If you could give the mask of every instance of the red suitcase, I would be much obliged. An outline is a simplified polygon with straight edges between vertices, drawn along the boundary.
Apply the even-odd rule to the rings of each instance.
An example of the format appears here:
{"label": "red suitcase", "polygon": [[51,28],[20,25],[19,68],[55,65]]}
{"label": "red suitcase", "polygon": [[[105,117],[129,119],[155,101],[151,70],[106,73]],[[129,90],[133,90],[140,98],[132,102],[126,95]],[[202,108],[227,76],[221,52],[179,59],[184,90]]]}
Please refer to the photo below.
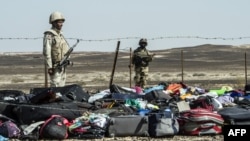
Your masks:
{"label": "red suitcase", "polygon": [[224,123],[224,119],[222,118],[220,114],[212,112],[209,110],[201,108],[195,108],[197,109],[193,109],[186,111],[180,112],[180,116],[179,116],[178,120],[180,127],[180,133],[186,135],[203,135],[214,134],[218,134],[222,133],[222,128],[221,128]]}

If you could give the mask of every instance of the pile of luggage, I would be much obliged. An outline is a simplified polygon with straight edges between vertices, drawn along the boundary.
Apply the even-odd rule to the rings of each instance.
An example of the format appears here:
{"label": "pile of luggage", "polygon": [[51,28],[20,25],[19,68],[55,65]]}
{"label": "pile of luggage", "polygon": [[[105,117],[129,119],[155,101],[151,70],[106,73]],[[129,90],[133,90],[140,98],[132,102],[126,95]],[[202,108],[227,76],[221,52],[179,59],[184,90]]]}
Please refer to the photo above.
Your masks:
{"label": "pile of luggage", "polygon": [[248,110],[250,105],[250,96],[246,90],[238,90],[225,86],[218,90],[208,90],[197,87],[188,86],[182,83],[166,83],[162,82],[154,86],[143,89],[139,87],[130,88],[119,86],[114,84],[108,89],[96,92],[91,94],[79,85],[75,84],[69,85],[63,87],[41,88],[32,88],[28,94],[18,90],[0,90],[0,140],[7,140],[10,138],[34,140],[43,139],[58,139],[60,140],[69,138],[82,139],[94,139],[106,137],[125,137],[130,136],[155,137],[171,137],[177,135],[212,135],[221,134],[224,125],[246,125],[250,124],[250,111]]}

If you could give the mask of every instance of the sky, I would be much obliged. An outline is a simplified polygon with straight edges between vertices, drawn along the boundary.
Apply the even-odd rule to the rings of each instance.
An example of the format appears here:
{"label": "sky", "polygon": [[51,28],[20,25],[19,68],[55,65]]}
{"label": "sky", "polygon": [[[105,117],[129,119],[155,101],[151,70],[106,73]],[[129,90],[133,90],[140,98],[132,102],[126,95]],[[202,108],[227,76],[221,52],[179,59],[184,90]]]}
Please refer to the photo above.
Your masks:
{"label": "sky", "polygon": [[[45,31],[51,28],[49,21],[49,17],[52,12],[57,11],[61,12],[64,16],[66,20],[63,26],[63,33],[71,46],[77,41],[69,38],[78,38],[82,40],[73,51],[97,51],[106,52],[115,51],[119,39],[120,43],[120,50],[127,51],[131,48],[134,49],[138,47],[138,42],[140,38],[148,38],[148,44],[147,48],[150,50],[157,50],[200,45],[205,44],[239,45],[250,44],[250,0],[1,0],[0,11],[0,52],[42,52],[43,44],[42,38]],[[215,39],[210,39],[196,38],[197,36],[207,38],[217,38]]]}

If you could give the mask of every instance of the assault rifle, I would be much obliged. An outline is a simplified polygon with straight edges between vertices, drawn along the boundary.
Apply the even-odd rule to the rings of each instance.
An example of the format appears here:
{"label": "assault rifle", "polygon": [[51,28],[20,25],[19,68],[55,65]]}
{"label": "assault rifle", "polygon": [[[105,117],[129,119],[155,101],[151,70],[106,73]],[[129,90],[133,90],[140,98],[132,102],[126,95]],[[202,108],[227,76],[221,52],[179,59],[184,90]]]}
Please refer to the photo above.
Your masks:
{"label": "assault rifle", "polygon": [[135,65],[138,66],[144,66],[144,67],[148,65],[149,63],[150,62],[151,62],[153,58],[155,55],[156,54],[152,54],[150,55],[139,55],[141,56],[136,55],[134,59],[135,61]]}
{"label": "assault rifle", "polygon": [[74,47],[76,47],[79,42],[79,39],[77,39],[77,42],[68,50],[64,56],[64,58],[60,61],[56,67],[56,69],[62,70],[62,68],[67,66],[68,65],[73,65],[73,63],[69,60],[68,59],[70,55],[73,51]]}

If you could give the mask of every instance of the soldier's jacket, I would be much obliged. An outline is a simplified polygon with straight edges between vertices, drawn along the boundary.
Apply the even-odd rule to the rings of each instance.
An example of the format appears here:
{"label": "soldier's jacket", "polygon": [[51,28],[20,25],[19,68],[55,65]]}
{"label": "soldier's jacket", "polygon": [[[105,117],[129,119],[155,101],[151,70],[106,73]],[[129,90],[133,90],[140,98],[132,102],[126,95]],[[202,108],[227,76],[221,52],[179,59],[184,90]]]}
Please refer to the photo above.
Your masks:
{"label": "soldier's jacket", "polygon": [[52,68],[56,66],[55,65],[63,59],[64,55],[68,50],[69,48],[67,43],[61,32],[58,33],[56,30],[52,29],[49,30],[44,32],[44,41],[43,46],[44,44],[43,52],[48,68]]}
{"label": "soldier's jacket", "polygon": [[132,60],[132,64],[136,65],[134,66],[137,67],[147,67],[149,65],[149,61],[150,63],[153,59],[152,54],[145,48],[138,47],[134,52],[133,55]]}

